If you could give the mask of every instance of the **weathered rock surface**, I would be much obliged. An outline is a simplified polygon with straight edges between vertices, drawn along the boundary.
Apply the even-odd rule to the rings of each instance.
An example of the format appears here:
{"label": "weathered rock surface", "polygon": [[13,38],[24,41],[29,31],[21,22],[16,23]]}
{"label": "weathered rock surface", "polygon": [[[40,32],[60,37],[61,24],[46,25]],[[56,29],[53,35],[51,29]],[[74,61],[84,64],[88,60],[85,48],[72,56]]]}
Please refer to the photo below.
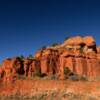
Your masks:
{"label": "weathered rock surface", "polygon": [[77,37],[72,37],[64,41],[64,43],[56,46],[52,46],[41,50],[38,50],[34,56],[34,58],[33,59],[25,58],[22,60],[18,57],[7,59],[3,61],[1,66],[0,69],[0,76],[2,80],[7,81],[14,80],[18,78],[18,76],[33,77],[34,77],[34,74],[40,74],[40,73],[48,76],[51,75],[55,75],[55,74],[59,76],[59,78],[63,79],[64,77],[64,68],[68,68],[74,73],[91,78],[95,78],[100,76],[100,47],[96,47],[96,43],[93,37],[89,36],[84,37],[76,36]]}

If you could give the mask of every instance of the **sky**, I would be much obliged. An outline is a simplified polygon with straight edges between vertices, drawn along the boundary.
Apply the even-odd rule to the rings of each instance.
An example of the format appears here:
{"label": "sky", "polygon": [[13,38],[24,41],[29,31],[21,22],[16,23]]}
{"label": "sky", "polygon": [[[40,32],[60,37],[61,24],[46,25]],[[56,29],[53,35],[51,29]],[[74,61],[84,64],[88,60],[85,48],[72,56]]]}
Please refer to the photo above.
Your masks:
{"label": "sky", "polygon": [[81,35],[83,36],[88,35],[92,35],[96,40],[98,46],[100,43],[100,39],[99,41],[100,35],[100,0],[0,0],[0,63],[4,59],[8,57],[18,56],[22,55],[27,56],[31,54],[33,55],[37,50],[43,46],[47,46],[52,44],[53,43],[59,43],[63,42],[64,39],[69,36]]}

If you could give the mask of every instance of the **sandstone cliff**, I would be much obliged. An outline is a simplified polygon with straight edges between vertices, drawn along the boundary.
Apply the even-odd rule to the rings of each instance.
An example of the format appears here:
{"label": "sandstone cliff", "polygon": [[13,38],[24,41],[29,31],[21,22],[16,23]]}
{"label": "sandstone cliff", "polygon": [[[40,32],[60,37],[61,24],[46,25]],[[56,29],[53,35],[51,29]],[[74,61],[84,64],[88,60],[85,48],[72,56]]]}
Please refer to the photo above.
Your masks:
{"label": "sandstone cliff", "polygon": [[64,41],[64,43],[57,45],[51,46],[37,51],[35,55],[34,55],[32,59],[28,58],[21,59],[20,57],[9,58],[4,60],[0,68],[0,76],[1,80],[6,81],[13,81],[17,79],[18,79],[19,76],[24,76],[30,78],[30,77],[34,77],[36,74],[41,75],[49,76],[53,75],[57,75],[59,79],[64,79],[64,70],[65,68],[69,68],[71,72],[72,73],[79,74],[77,75],[84,76],[90,78],[95,78],[100,76],[100,47],[98,47],[97,48],[96,43],[93,37],[89,36],[83,37],[78,36],[74,37],[71,37]]}

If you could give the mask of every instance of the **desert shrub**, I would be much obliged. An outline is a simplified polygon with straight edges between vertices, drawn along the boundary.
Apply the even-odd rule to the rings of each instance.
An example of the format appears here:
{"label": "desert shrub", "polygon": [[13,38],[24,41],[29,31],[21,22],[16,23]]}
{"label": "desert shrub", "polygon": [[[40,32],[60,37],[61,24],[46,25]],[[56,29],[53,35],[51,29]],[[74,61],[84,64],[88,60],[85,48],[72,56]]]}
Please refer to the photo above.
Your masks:
{"label": "desert shrub", "polygon": [[46,48],[46,46],[42,46],[40,50],[45,50]]}
{"label": "desert shrub", "polygon": [[43,78],[47,76],[47,74],[43,73],[41,73],[41,77]]}
{"label": "desert shrub", "polygon": [[74,74],[70,76],[69,75],[69,79],[73,81],[78,81],[79,79],[79,75],[78,74]]}
{"label": "desert shrub", "polygon": [[38,68],[34,74],[36,76],[41,77],[41,75],[42,75],[40,70]]}
{"label": "desert shrub", "polygon": [[69,37],[67,37],[63,40],[65,41],[69,39]]}
{"label": "desert shrub", "polygon": [[31,53],[28,58],[31,59],[33,59],[33,55]]}
{"label": "desert shrub", "polygon": [[56,75],[51,75],[51,80],[58,80],[58,76]]}
{"label": "desert shrub", "polygon": [[68,75],[71,71],[68,67],[64,67],[64,75]]}
{"label": "desert shrub", "polygon": [[82,81],[88,81],[88,78],[85,76],[81,76],[80,79]]}
{"label": "desert shrub", "polygon": [[81,76],[75,73],[69,77],[70,80],[75,81],[80,81],[78,80],[83,81],[88,81],[88,78],[84,76]]}
{"label": "desert shrub", "polygon": [[27,76],[19,75],[18,74],[18,79],[26,80],[27,78]]}
{"label": "desert shrub", "polygon": [[71,72],[71,71],[68,67],[64,67],[64,79],[67,79],[69,76]]}
{"label": "desert shrub", "polygon": [[22,61],[24,60],[24,56],[22,55],[21,54],[18,58]]}
{"label": "desert shrub", "polygon": [[58,45],[57,43],[54,43],[50,46],[54,47]]}
{"label": "desert shrub", "polygon": [[97,77],[96,77],[93,79],[92,80],[96,81],[100,81],[100,76],[99,76]]}

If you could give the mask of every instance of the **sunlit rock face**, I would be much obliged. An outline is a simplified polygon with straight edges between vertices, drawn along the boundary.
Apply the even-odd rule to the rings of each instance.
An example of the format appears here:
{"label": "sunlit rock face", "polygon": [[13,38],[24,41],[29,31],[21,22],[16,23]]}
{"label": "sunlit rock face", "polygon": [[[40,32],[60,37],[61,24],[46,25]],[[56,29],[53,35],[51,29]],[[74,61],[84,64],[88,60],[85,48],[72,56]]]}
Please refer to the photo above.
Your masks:
{"label": "sunlit rock face", "polygon": [[99,77],[100,75],[100,47],[96,47],[96,43],[93,37],[89,36],[84,37],[78,36],[74,37],[71,37],[64,41],[64,43],[57,45],[51,46],[37,51],[34,56],[33,59],[25,58],[22,60],[18,57],[17,57],[6,59],[2,62],[0,69],[0,77],[2,80],[7,81],[13,80],[19,76],[19,75],[27,77],[34,77],[34,74],[38,71],[42,74],[44,74],[48,76],[52,75],[56,75],[57,74],[62,80],[64,77],[64,68],[66,67],[70,69],[71,71],[72,72],[78,74],[82,76],[85,76],[91,78]]}
{"label": "sunlit rock face", "polygon": [[12,58],[5,59],[2,64],[1,69],[2,69],[2,73],[1,78],[5,81],[13,81],[13,79],[18,77],[18,75],[23,75],[24,71],[22,64],[22,63],[18,57],[13,57],[15,58],[10,59]]}

